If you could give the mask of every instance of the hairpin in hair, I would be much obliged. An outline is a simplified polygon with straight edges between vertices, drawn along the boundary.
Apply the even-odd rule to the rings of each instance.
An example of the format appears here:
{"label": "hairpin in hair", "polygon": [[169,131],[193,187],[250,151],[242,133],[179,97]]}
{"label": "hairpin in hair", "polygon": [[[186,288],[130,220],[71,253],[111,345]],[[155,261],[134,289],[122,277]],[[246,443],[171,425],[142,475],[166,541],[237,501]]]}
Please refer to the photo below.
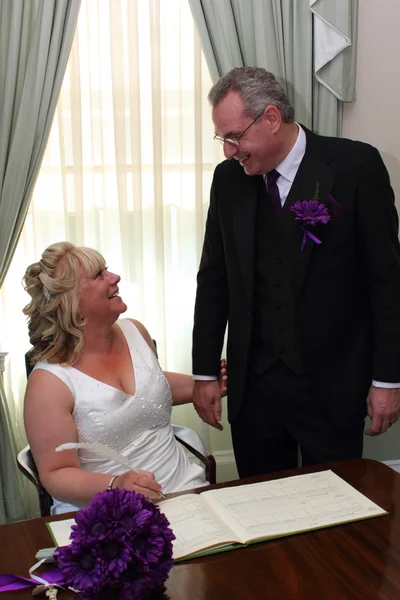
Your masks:
{"label": "hairpin in hair", "polygon": [[44,285],[43,286],[43,294],[48,303],[49,302],[51,298],[51,293],[49,289]]}

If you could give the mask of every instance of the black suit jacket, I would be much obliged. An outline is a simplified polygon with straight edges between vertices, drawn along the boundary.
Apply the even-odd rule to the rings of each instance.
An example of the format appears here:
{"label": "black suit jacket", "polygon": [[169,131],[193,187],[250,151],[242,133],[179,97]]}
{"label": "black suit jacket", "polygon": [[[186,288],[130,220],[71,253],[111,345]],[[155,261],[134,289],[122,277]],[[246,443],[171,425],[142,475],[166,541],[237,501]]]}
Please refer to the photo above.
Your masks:
{"label": "black suit jacket", "polygon": [[[372,379],[388,382],[400,382],[400,248],[398,238],[398,219],[388,174],[378,151],[370,145],[345,139],[317,136],[304,128],[307,136],[306,152],[282,211],[282,216],[298,244],[292,286],[296,301],[296,320],[301,337],[304,356],[318,393],[331,412],[344,425],[366,413],[366,396]],[[228,410],[230,421],[236,417],[241,404],[245,387],[249,347],[253,321],[253,295],[255,260],[255,225],[260,176],[248,177],[236,160],[226,160],[217,166],[214,174],[202,256],[198,277],[193,336],[193,373],[199,375],[214,375],[218,373],[225,330],[228,322]],[[327,205],[332,220],[326,225],[319,224],[312,231],[322,242],[319,246],[309,239],[301,251],[303,233],[290,208],[297,200],[311,199],[319,186],[318,200]]]}

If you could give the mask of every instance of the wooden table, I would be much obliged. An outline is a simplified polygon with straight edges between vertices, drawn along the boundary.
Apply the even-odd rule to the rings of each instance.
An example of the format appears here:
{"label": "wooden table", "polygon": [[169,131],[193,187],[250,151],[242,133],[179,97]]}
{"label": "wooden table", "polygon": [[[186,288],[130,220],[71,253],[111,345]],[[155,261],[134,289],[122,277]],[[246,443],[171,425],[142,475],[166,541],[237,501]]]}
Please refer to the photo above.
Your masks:
{"label": "wooden table", "polygon": [[[211,487],[219,487],[279,478],[285,476],[313,472],[329,468],[391,514],[386,516],[292,536],[177,564],[172,570],[164,591],[153,595],[152,600],[322,600],[400,600],[400,474],[381,463],[365,459],[359,459],[277,473],[268,476],[236,481]],[[52,542],[44,522],[66,517],[62,515],[0,526],[0,572],[27,576],[29,567],[35,562],[35,554],[40,548],[52,546]],[[31,589],[0,594],[0,600],[31,598]],[[60,591],[59,599],[75,598],[70,591]]]}

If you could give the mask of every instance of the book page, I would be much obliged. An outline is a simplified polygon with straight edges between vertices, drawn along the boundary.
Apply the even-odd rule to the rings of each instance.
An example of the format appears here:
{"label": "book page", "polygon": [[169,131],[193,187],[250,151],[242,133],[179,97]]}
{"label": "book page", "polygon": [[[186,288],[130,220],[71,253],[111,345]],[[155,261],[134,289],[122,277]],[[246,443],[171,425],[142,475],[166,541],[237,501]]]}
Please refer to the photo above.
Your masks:
{"label": "book page", "polygon": [[52,537],[57,547],[58,546],[65,546],[70,544],[70,538],[71,528],[75,521],[73,518],[64,520],[51,522],[46,523]]}
{"label": "book page", "polygon": [[216,546],[222,546],[239,541],[237,537],[233,531],[219,519],[202,500],[201,495],[189,494],[160,502],[159,507],[161,512],[165,514],[169,521],[176,538],[173,542],[173,558],[178,559],[204,549]]}
{"label": "book page", "polygon": [[[163,501],[159,505],[160,511],[165,514],[176,537],[173,543],[173,558],[177,559],[210,547],[230,545],[238,541],[237,537],[202,500],[200,495],[189,494]],[[57,546],[69,545],[70,539],[71,527],[76,521],[72,518],[64,520],[46,523]]]}
{"label": "book page", "polygon": [[258,539],[281,536],[375,516],[387,513],[331,471],[327,471],[284,478],[278,480],[202,492],[203,497],[223,520],[231,528],[239,535],[238,539],[243,543]]}

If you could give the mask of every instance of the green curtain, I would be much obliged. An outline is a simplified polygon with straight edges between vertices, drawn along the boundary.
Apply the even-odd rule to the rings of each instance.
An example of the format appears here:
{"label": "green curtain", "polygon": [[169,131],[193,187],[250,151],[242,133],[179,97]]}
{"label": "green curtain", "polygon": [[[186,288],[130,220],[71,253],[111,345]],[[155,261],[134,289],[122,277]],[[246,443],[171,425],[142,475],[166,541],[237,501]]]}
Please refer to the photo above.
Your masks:
{"label": "green curtain", "polygon": [[[235,66],[261,66],[274,73],[284,86],[294,107],[296,120],[320,133],[328,135],[339,135],[341,126],[341,102],[354,100],[355,62],[355,37],[357,18],[357,0],[275,0],[189,0],[193,16],[202,42],[202,46],[213,81]],[[314,63],[317,50],[318,62]]]}
{"label": "green curtain", "polygon": [[0,0],[0,117],[1,121],[0,136],[0,287],[3,282],[17,244],[46,145],[68,59],[79,11],[81,0]]}
{"label": "green curtain", "polygon": [[327,135],[341,135],[343,102],[355,102],[356,63],[358,0],[310,0],[310,9],[313,15],[313,58],[314,70],[313,93],[313,130],[319,133]]}
{"label": "green curtain", "polygon": [[10,412],[7,406],[2,374],[0,373],[0,524],[23,519],[27,516],[26,515],[22,494],[23,494],[24,483],[20,474],[16,466],[16,441],[14,436]]}
{"label": "green curtain", "polygon": [[[0,0],[0,229],[0,287],[4,280],[21,232],[46,145],[70,50],[78,16],[81,0]],[[0,523],[24,517],[19,471],[16,466],[16,442],[2,379],[0,389]]]}

